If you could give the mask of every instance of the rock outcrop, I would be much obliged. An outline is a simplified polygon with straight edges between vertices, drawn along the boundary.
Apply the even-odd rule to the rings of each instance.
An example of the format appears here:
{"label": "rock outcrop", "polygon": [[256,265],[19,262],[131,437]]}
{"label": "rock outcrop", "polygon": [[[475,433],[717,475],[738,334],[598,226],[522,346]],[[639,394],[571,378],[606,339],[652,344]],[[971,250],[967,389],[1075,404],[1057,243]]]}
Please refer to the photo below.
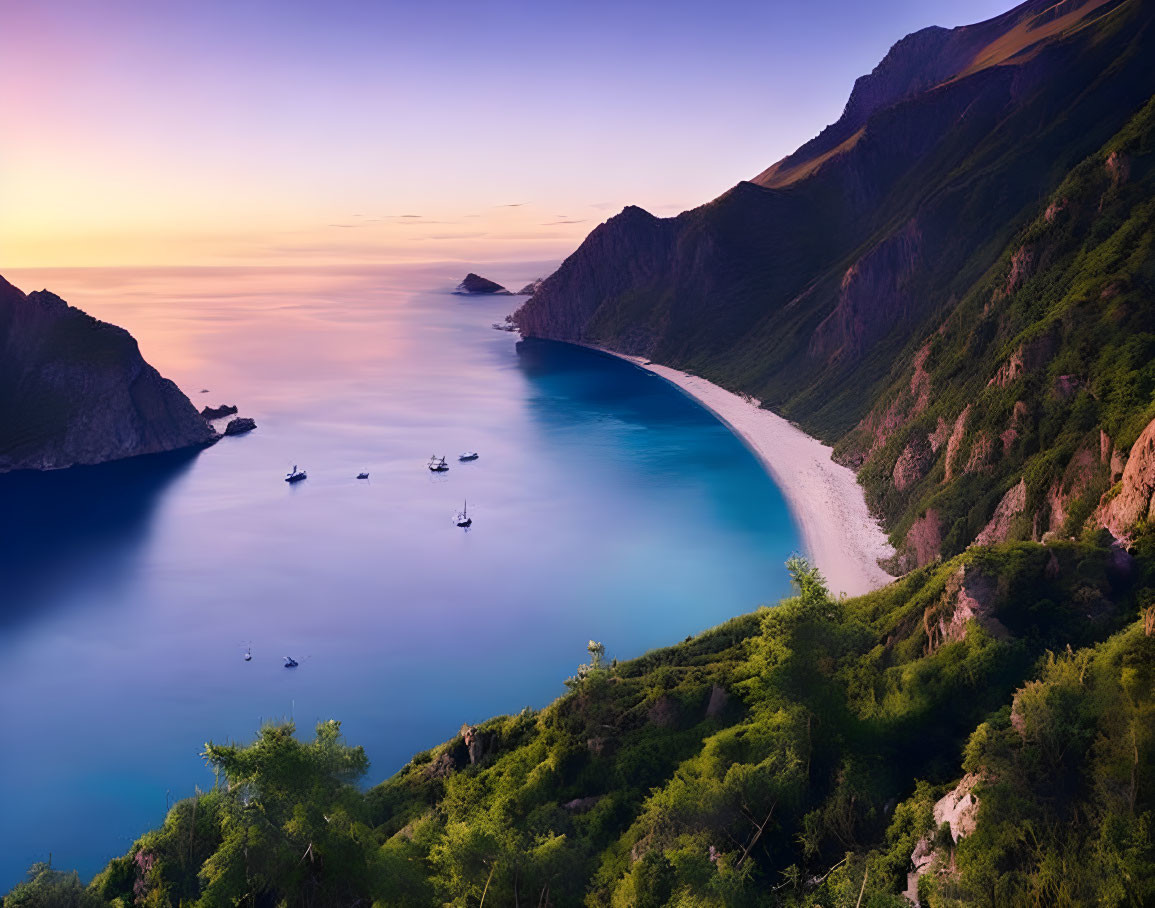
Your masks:
{"label": "rock outcrop", "polygon": [[234,405],[222,405],[216,408],[207,406],[201,410],[201,415],[207,420],[215,420],[238,413],[238,407]]}
{"label": "rock outcrop", "polygon": [[454,291],[459,294],[486,294],[513,295],[501,285],[473,273],[469,273],[457,287]]}
{"label": "rock outcrop", "polygon": [[1018,483],[1005,493],[991,519],[975,539],[975,545],[988,545],[1008,540],[1014,519],[1025,512],[1027,500],[1027,492],[1025,480],[1021,479]]}
{"label": "rock outcrop", "polygon": [[[977,774],[967,773],[956,786],[935,804],[933,810],[934,832],[924,835],[916,844],[911,857],[914,870],[908,874],[908,887],[904,894],[913,905],[918,906],[918,880],[920,876],[938,869],[949,872],[953,848],[965,837],[973,833],[977,827],[979,801],[973,792],[980,779]],[[949,829],[948,853],[942,855],[936,847],[936,833],[945,823]]]}
{"label": "rock outcrop", "polygon": [[1100,509],[1101,524],[1117,538],[1126,538],[1140,521],[1155,521],[1155,442],[1155,421],[1151,421],[1143,431],[1130,450],[1118,489],[1109,494],[1109,498]]}
{"label": "rock outcrop", "polygon": [[254,419],[246,417],[239,417],[230,420],[225,429],[223,434],[227,436],[231,436],[243,434],[253,430],[257,427]]}
{"label": "rock outcrop", "polygon": [[24,469],[47,470],[207,445],[218,437],[189,399],[142,358],[136,342],[126,330],[94,319],[48,291],[25,294],[0,277],[0,472]]}
{"label": "rock outcrop", "polygon": [[521,290],[517,291],[517,295],[521,295],[532,296],[542,284],[544,279],[538,278],[524,286]]}

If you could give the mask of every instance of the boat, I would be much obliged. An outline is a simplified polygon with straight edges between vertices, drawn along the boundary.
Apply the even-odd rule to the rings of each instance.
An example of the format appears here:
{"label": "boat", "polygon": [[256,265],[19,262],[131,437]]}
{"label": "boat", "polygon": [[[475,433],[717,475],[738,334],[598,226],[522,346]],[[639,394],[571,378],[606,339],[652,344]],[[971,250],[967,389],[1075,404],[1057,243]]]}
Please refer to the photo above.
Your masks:
{"label": "boat", "polygon": [[458,527],[467,528],[471,526],[472,522],[472,518],[469,517],[467,511],[467,500],[464,504],[463,511],[456,516],[455,522]]}
{"label": "boat", "polygon": [[286,655],[284,666],[286,668],[294,668],[298,666],[298,662],[291,657]]}
{"label": "boat", "polygon": [[465,452],[460,454],[458,458],[460,462],[465,462],[477,460],[479,458],[479,454],[476,452]]}
{"label": "boat", "polygon": [[246,662],[252,660],[251,647],[248,647],[243,657]]}
{"label": "boat", "polygon": [[449,470],[445,457],[443,456],[439,458],[436,455],[432,456],[428,465],[428,469],[433,472],[445,472]]}
{"label": "boat", "polygon": [[356,479],[368,479],[370,474],[366,472],[362,472],[357,475]]}
{"label": "boat", "polygon": [[306,479],[307,475],[306,471],[298,470],[298,466],[294,465],[291,471],[285,476],[285,481],[289,483],[295,483]]}

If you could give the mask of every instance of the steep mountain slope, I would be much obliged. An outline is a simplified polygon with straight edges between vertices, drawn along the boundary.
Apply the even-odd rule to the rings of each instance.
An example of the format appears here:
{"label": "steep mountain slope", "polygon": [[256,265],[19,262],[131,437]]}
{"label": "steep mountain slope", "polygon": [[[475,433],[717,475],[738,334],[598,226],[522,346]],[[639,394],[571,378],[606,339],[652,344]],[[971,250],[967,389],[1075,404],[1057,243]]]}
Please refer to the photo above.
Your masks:
{"label": "steep mountain slope", "polygon": [[0,472],[23,469],[54,469],[208,444],[216,439],[215,432],[176,385],[163,377],[142,359],[135,340],[123,329],[98,321],[45,290],[26,295],[0,277]]}
{"label": "steep mountain slope", "polygon": [[[899,42],[873,73],[859,80],[841,119],[804,148],[706,206],[663,220],[631,207],[595,230],[514,316],[524,335],[594,343],[698,373],[733,390],[745,391],[843,450],[850,462],[862,463],[862,443],[842,439],[893,392],[899,372],[912,376],[922,343],[983,282],[1026,224],[1043,214],[1049,197],[1076,165],[1105,146],[1155,92],[1155,9],[1137,0],[1046,3],[1033,0],[994,20],[962,29],[926,29]],[[898,484],[871,492],[901,546],[911,524],[906,507],[889,505]],[[991,503],[967,539],[945,551],[957,551],[983,529],[996,506]],[[944,551],[932,538],[922,547],[927,558]]]}
{"label": "steep mountain slope", "polygon": [[[1129,479],[1122,483],[1127,454],[1155,416],[1155,99],[1097,153],[1078,165],[1042,205],[1038,215],[1015,236],[1000,259],[935,330],[922,337],[912,360],[901,360],[894,380],[859,426],[840,441],[835,454],[855,466],[872,502],[906,541],[898,566],[906,569],[942,553],[950,556],[970,543],[1076,534],[1109,489],[1137,491],[1152,471],[1137,457]],[[1126,518],[1115,505],[1097,515],[1121,537],[1138,518],[1138,511]]]}

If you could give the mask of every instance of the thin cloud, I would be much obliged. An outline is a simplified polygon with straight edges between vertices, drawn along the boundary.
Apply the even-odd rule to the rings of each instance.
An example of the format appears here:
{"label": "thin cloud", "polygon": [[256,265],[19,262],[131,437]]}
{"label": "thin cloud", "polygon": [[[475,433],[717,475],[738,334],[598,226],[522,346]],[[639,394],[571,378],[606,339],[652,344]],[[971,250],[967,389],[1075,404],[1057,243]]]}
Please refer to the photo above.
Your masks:
{"label": "thin cloud", "polygon": [[542,226],[551,226],[583,223],[588,219],[565,219],[563,220],[558,220],[550,222],[545,222],[540,225]]}
{"label": "thin cloud", "polygon": [[333,223],[326,225],[330,227],[343,228],[356,228],[362,225],[352,224],[342,224]]}
{"label": "thin cloud", "polygon": [[521,203],[508,203],[495,206],[500,208],[505,207],[514,208],[518,207],[522,207],[530,203],[523,202]]}

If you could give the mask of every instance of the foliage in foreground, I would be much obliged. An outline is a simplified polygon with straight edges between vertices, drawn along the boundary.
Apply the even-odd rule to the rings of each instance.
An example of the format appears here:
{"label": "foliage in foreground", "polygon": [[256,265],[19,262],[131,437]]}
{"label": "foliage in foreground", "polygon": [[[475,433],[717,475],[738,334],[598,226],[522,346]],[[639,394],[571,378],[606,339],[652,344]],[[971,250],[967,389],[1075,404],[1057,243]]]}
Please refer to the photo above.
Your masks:
{"label": "foliage in foreground", "polygon": [[[368,768],[363,750],[344,744],[337,722],[321,723],[312,742],[298,741],[292,725],[266,726],[248,746],[207,745],[204,757],[219,771],[220,785],[174,806],[161,828],[147,834],[84,889],[76,878],[39,866],[4,899],[4,907],[50,905],[251,906],[450,905],[727,905],[903,906],[914,848],[923,839],[936,856],[917,884],[924,905],[1143,905],[1155,901],[1155,620],[1155,540],[1141,539],[1132,561],[1098,537],[1044,547],[1026,542],[971,552],[855,600],[832,600],[820,575],[800,558],[789,563],[797,594],[776,607],[738,618],[687,642],[622,664],[607,662],[598,644],[564,696],[543,711],[493,719],[412,760],[399,774],[366,792],[353,784]],[[977,780],[978,826],[959,841],[934,823],[934,803],[964,775]]]}

